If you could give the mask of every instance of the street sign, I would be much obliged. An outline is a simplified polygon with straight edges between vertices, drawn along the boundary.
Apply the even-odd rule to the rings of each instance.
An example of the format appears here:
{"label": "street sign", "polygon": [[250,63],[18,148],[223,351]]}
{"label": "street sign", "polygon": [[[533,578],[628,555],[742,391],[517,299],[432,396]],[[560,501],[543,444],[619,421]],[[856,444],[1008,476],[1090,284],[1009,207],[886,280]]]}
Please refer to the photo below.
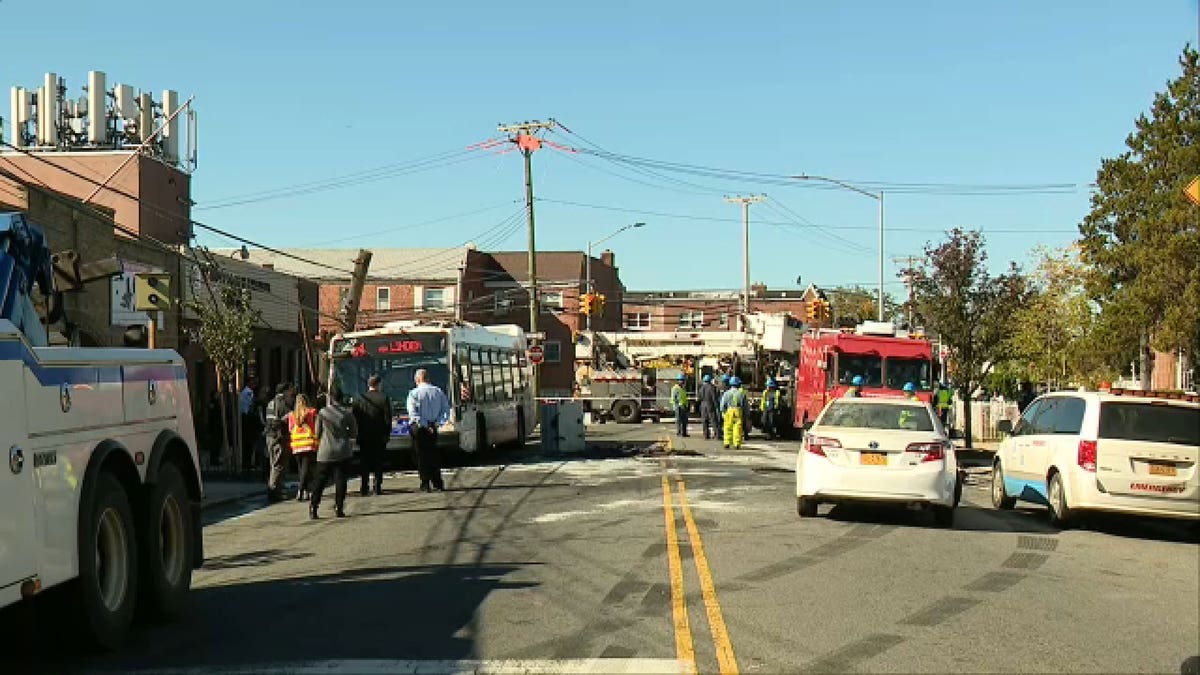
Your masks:
{"label": "street sign", "polygon": [[531,364],[537,365],[543,362],[544,358],[544,348],[539,345],[534,345],[529,347],[528,352],[528,358]]}
{"label": "street sign", "polygon": [[1184,192],[1190,201],[1199,206],[1200,206],[1200,176],[1196,176],[1184,189]]}

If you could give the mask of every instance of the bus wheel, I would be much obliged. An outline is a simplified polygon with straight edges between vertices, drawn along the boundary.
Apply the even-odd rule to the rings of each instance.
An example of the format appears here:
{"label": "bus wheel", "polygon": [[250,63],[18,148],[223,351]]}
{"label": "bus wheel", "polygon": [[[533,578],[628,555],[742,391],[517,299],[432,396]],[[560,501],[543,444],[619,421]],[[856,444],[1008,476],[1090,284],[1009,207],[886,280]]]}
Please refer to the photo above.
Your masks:
{"label": "bus wheel", "polygon": [[616,422],[626,424],[632,424],[640,422],[640,406],[636,401],[628,400],[618,400],[614,404],[611,410],[613,418]]}
{"label": "bus wheel", "polygon": [[81,611],[79,618],[86,638],[100,649],[114,650],[122,644],[129,630],[135,611],[137,595],[138,564],[134,520],[128,497],[122,485],[112,473],[101,470],[82,510],[79,525],[79,577],[76,581]]}
{"label": "bus wheel", "polygon": [[185,606],[191,582],[192,568],[191,564],[195,543],[192,539],[191,513],[188,508],[188,497],[183,478],[177,466],[169,461],[162,465],[152,487],[146,506],[146,527],[140,542],[143,599],[141,605],[154,617],[173,618],[179,615]]}

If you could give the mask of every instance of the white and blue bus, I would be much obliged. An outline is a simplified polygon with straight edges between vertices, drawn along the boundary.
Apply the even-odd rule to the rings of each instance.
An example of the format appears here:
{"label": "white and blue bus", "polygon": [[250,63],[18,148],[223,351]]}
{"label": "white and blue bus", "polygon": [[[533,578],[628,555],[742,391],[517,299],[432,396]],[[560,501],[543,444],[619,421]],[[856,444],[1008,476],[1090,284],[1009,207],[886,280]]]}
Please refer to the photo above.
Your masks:
{"label": "white and blue bus", "polygon": [[527,343],[523,329],[514,325],[483,326],[462,322],[401,321],[388,323],[382,328],[336,335],[330,343],[330,382],[335,384],[344,401],[351,402],[367,390],[367,379],[377,373],[382,379],[381,389],[393,402],[393,426],[388,451],[409,450],[412,444],[405,404],[418,369],[426,369],[429,381],[446,392],[454,412],[450,423],[439,429],[438,446],[473,452],[504,444],[523,445],[536,417],[531,387],[532,369],[526,357]]}

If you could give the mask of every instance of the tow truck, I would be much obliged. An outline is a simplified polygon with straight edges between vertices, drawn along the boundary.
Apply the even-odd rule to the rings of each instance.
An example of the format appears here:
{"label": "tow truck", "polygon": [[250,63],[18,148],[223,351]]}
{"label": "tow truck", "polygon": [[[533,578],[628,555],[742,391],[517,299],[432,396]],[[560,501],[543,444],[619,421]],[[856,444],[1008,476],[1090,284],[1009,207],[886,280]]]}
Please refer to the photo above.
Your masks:
{"label": "tow truck", "polygon": [[136,610],[149,617],[172,618],[185,609],[193,572],[203,561],[200,513],[202,486],[184,361],[174,350],[51,346],[50,329],[64,315],[63,292],[57,288],[55,259],[40,228],[20,213],[0,213],[0,387],[5,405],[0,406],[0,452],[7,452],[8,466],[0,475],[0,607],[34,601],[43,592],[58,586],[81,638],[102,649],[116,649],[127,636]]}

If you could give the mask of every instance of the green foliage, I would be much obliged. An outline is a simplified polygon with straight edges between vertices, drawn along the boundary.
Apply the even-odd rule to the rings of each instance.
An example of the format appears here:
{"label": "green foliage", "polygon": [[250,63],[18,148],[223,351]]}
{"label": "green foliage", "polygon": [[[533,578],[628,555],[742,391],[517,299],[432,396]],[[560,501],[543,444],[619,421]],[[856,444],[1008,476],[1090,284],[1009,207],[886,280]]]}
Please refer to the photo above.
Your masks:
{"label": "green foliage", "polygon": [[231,382],[238,371],[247,361],[253,342],[253,328],[259,321],[259,314],[251,308],[243,290],[227,286],[212,286],[212,294],[208,303],[197,301],[192,303],[192,308],[199,317],[200,344],[214,364],[218,375],[225,382]]}
{"label": "green foliage", "polygon": [[1073,384],[1094,384],[1100,380],[1113,378],[1119,371],[1107,365],[1102,355],[1104,346],[1097,344],[1098,309],[1085,292],[1088,269],[1081,264],[1075,250],[1053,250],[1040,247],[1035,251],[1038,258],[1037,267],[1029,277],[1029,297],[1011,316],[1008,348],[1014,362],[1024,379],[1034,382],[1055,382],[1062,386]]}
{"label": "green foliage", "polygon": [[[860,286],[844,286],[822,291],[830,301],[833,313],[837,317],[836,327],[852,327],[867,321],[875,321],[878,317],[878,291]],[[884,292],[884,312],[885,320],[895,320],[901,316],[902,307],[891,294]]]}
{"label": "green foliage", "polygon": [[1081,224],[1080,257],[1090,268],[1086,287],[1101,309],[1094,331],[1096,348],[1106,367],[1119,370],[1137,355],[1139,338],[1149,336],[1154,347],[1163,351],[1183,350],[1193,355],[1200,354],[1200,208],[1187,201],[1182,188],[1200,173],[1200,53],[1187,46],[1179,59],[1183,74],[1156,95],[1148,115],[1143,114],[1135,121],[1135,129],[1126,140],[1128,150],[1117,157],[1103,160],[1097,174],[1098,191],[1092,197],[1091,210]]}
{"label": "green foliage", "polygon": [[913,270],[914,302],[917,311],[926,323],[926,329],[936,333],[950,352],[951,377],[966,407],[966,431],[969,440],[971,432],[969,403],[971,394],[981,385],[990,365],[1006,360],[1010,355],[1010,343],[1007,337],[1011,317],[1027,298],[1026,281],[1015,264],[1010,262],[1006,271],[998,275],[989,274],[984,239],[980,232],[955,228],[948,233],[947,241],[939,244],[928,243],[925,248],[925,260]]}

